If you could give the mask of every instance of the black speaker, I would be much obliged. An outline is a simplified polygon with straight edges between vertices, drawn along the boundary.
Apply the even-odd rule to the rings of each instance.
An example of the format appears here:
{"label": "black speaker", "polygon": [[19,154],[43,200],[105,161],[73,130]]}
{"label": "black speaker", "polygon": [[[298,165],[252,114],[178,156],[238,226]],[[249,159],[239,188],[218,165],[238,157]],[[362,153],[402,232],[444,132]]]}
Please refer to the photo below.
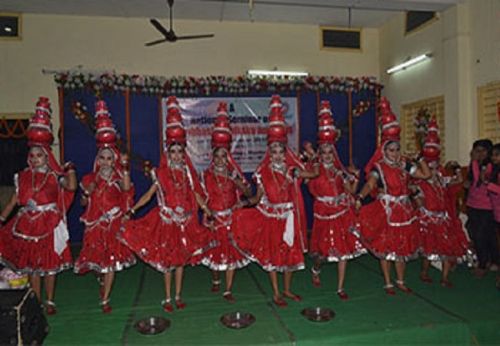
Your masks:
{"label": "black speaker", "polygon": [[31,289],[26,289],[22,290],[0,290],[0,345],[41,345],[49,330],[48,324],[36,295]]}

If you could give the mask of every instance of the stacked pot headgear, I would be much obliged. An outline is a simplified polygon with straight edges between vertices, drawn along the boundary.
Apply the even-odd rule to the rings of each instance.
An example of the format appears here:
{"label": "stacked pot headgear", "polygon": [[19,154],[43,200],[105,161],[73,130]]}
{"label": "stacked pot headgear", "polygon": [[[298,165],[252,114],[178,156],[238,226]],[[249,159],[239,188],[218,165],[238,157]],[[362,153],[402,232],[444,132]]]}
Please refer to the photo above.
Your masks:
{"label": "stacked pot headgear", "polygon": [[28,146],[40,146],[48,148],[53,143],[54,139],[52,132],[51,115],[52,112],[49,99],[45,97],[40,97],[36,104],[35,114],[31,119],[27,130]]}

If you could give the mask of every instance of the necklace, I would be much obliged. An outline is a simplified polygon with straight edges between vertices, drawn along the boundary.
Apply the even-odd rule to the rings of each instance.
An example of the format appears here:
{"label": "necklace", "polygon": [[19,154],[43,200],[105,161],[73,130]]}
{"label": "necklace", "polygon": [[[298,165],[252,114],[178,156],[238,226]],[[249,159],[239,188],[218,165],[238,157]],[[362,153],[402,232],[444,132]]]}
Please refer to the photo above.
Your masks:
{"label": "necklace", "polygon": [[42,183],[37,187],[35,183],[36,178],[35,177],[36,173],[35,170],[32,170],[32,181],[31,179],[32,185],[32,190],[36,193],[40,191],[46,183],[48,179],[49,176],[48,171],[49,173],[48,168],[46,171],[45,169],[43,180],[42,178]]}
{"label": "necklace", "polygon": [[[213,174],[217,185],[220,191],[221,189],[222,191],[222,186],[226,184],[228,180],[227,170],[226,172],[226,170],[214,169],[214,174]],[[222,176],[222,183],[221,181],[218,177]]]}
{"label": "necklace", "polygon": [[[271,166],[271,171],[274,183],[275,183],[275,185],[279,187],[279,189],[280,193],[285,192],[288,188],[289,182],[287,176],[283,172],[279,170],[274,170]],[[276,176],[275,171],[282,174],[284,176],[284,180],[283,183],[280,184],[277,177]],[[282,168],[287,168],[285,167],[284,167]]]}
{"label": "necklace", "polygon": [[[175,188],[178,190],[182,189],[186,187],[185,180],[186,182],[186,177],[185,170],[181,168],[179,169],[176,167],[171,167],[171,170],[170,170],[172,177],[174,185],[174,189]],[[180,171],[181,175],[181,179],[179,180],[176,175],[175,171]]]}
{"label": "necklace", "polygon": [[329,183],[333,188],[336,195],[338,193],[337,188],[336,182],[336,178],[339,172],[339,170],[337,170],[333,164],[323,164],[324,166],[325,171],[327,179]]}
{"label": "necklace", "polygon": [[434,190],[436,197],[440,200],[438,201],[442,203],[444,199],[444,192],[442,187],[442,183],[439,175],[437,174],[433,174],[433,176],[428,180],[430,187]]}
{"label": "necklace", "polygon": [[100,170],[99,173],[99,177],[106,182],[107,185],[109,185],[113,174],[113,171],[111,170]]}

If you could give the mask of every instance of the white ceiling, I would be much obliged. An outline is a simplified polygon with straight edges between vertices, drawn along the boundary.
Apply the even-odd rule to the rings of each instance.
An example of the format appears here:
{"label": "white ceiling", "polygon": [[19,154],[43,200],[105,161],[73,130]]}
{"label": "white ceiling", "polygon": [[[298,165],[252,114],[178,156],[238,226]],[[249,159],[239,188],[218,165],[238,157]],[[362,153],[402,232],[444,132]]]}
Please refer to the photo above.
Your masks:
{"label": "white ceiling", "polygon": [[[464,0],[288,0],[174,0],[174,18],[223,21],[239,21],[276,22],[324,25],[345,26],[349,25],[349,8],[351,8],[351,26],[356,27],[378,27],[395,14],[407,10],[442,11]],[[168,18],[168,9],[166,0],[0,0],[0,12],[11,12],[92,16]]]}

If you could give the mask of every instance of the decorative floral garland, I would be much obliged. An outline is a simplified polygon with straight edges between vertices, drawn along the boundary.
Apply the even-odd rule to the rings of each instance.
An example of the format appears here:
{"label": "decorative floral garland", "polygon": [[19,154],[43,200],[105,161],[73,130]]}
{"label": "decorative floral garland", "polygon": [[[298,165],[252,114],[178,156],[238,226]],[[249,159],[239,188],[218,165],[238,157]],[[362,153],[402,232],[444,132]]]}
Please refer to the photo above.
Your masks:
{"label": "decorative floral garland", "polygon": [[381,90],[382,85],[376,82],[376,77],[363,77],[355,78],[351,77],[317,76],[312,76],[297,78],[286,77],[272,78],[253,78],[245,76],[231,77],[220,76],[198,77],[175,77],[169,78],[153,76],[145,76],[109,73],[99,75],[79,72],[60,72],[55,74],[55,81],[58,87],[65,89],[87,89],[98,94],[103,91],[122,91],[129,90],[134,93],[174,95],[178,96],[197,95],[230,94],[239,95],[251,93],[288,93],[300,91],[319,91],[323,93],[350,92],[358,92],[364,90]]}

